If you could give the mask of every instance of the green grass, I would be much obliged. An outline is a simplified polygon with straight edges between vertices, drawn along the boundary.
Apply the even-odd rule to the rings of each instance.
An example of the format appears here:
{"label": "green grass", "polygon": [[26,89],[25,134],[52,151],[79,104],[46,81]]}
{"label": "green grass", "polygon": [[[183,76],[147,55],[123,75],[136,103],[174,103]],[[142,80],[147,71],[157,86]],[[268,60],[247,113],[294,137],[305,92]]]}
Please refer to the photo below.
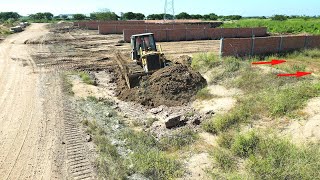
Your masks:
{"label": "green grass", "polygon": [[301,33],[320,34],[320,19],[310,19],[306,20],[302,19],[291,19],[284,21],[274,21],[270,19],[241,19],[243,20],[234,21],[231,23],[224,23],[221,27],[227,28],[248,27],[268,27],[268,32],[275,33],[285,34],[289,33],[296,34]]}
{"label": "green grass", "polygon": [[62,88],[65,93],[72,96],[74,95],[74,93],[72,89],[73,85],[71,81],[68,77],[68,73],[64,73],[61,75],[62,83]]}
{"label": "green grass", "polygon": [[244,105],[236,106],[238,107],[232,109],[229,113],[223,114],[218,115],[202,123],[202,128],[206,131],[210,133],[217,133],[227,131],[229,128],[234,127],[241,123],[248,121],[249,118],[252,117],[249,105],[249,101],[244,103],[248,103],[248,106]]}
{"label": "green grass", "polygon": [[186,146],[191,144],[195,142],[199,137],[195,132],[194,130],[187,128],[185,128],[181,130],[172,134],[172,135],[162,137],[160,140],[160,148],[164,150],[173,150],[173,151],[181,149]]}
{"label": "green grass", "polygon": [[314,179],[320,177],[320,156],[319,145],[314,145],[298,147],[287,140],[276,137],[269,137],[265,138],[260,138],[260,142],[258,146],[257,152],[253,155],[249,157],[247,169],[251,172],[256,179]]}
{"label": "green grass", "polygon": [[217,56],[213,53],[198,53],[200,54],[195,54],[192,59],[191,67],[196,70],[202,72],[208,71],[207,70],[217,66],[221,64],[221,62]]}
{"label": "green grass", "polygon": [[218,148],[212,151],[214,152],[212,153],[215,161],[223,171],[229,172],[234,170],[236,167],[236,162],[235,158],[230,151],[226,150],[222,148]]}
{"label": "green grass", "polygon": [[248,156],[254,154],[259,142],[259,139],[254,131],[253,131],[242,134],[240,134],[235,137],[231,146],[231,151],[238,156],[243,157],[250,157]]}
{"label": "green grass", "polygon": [[104,130],[100,127],[98,125],[96,121],[91,121],[85,120],[81,122],[87,127],[87,133],[91,134],[93,137],[93,141],[96,145],[97,147],[97,152],[99,156],[96,161],[96,163],[100,178],[105,179],[125,179],[127,175],[127,170],[123,159],[119,154],[116,147],[115,147],[107,137],[107,136]]}
{"label": "green grass", "polygon": [[83,82],[90,85],[96,85],[96,83],[91,77],[89,73],[87,72],[81,71],[83,72],[79,72],[79,75]]}
{"label": "green grass", "polygon": [[244,163],[244,167],[241,167],[241,173],[246,175],[252,179],[317,179],[320,175],[319,166],[320,168],[320,148],[319,144],[313,144],[296,146],[288,140],[275,135],[269,132],[262,132],[258,133],[254,131],[249,131],[245,133],[239,133],[231,136],[232,138],[230,148],[221,147],[213,153],[214,160],[219,165],[220,171],[213,171],[214,176],[224,179],[241,179],[245,178],[236,172],[240,172],[240,167],[236,165],[240,158]]}
{"label": "green grass", "polygon": [[[221,83],[229,88],[240,88],[245,95],[236,97],[237,99],[237,105],[226,114],[219,114],[208,120],[202,124],[203,129],[211,133],[217,133],[227,131],[231,128],[237,127],[241,124],[266,117],[271,117],[273,118],[286,116],[291,117],[297,117],[297,111],[303,107],[309,99],[319,96],[320,92],[318,88],[319,83],[315,83],[312,76],[302,77],[303,78],[287,77],[278,77],[276,72],[272,71],[264,72],[257,68],[253,68],[250,64],[251,61],[258,61],[258,59],[252,59],[249,61],[242,61],[242,60],[228,57],[221,60],[224,61],[210,73],[214,74],[217,72],[221,81],[215,81],[217,80],[215,76],[210,78],[215,78],[214,83]],[[320,51],[310,50],[299,52],[295,52],[295,54],[289,54],[290,57],[317,57]],[[306,65],[295,65],[286,67],[289,73],[293,72],[306,70]],[[205,89],[198,93],[199,99],[205,99],[208,95],[208,91]],[[272,57],[267,57],[264,59],[268,59],[281,58],[274,56]],[[281,69],[285,69],[283,66]]]}
{"label": "green grass", "polygon": [[129,172],[133,172],[140,173],[147,177],[151,179],[171,179],[179,177],[182,175],[182,167],[180,163],[177,159],[177,157],[169,156],[166,152],[161,150],[160,145],[155,138],[151,135],[147,133],[143,132],[137,132],[129,130],[122,134],[122,138],[126,141],[127,148],[131,149],[132,153],[130,154],[128,159],[126,163],[129,168]]}

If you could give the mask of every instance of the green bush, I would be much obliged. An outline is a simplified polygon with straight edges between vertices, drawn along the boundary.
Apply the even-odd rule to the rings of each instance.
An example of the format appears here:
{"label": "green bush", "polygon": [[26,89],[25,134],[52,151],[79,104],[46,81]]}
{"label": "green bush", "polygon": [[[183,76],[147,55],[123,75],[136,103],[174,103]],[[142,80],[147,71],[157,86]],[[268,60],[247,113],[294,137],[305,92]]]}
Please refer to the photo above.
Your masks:
{"label": "green bush", "polygon": [[292,87],[286,87],[282,89],[269,90],[270,94],[263,100],[265,100],[265,104],[268,108],[270,114],[274,116],[283,116],[289,113],[302,107],[306,102],[309,99],[320,95],[320,90],[316,89],[316,85],[314,85],[307,83],[301,83],[297,85]]}
{"label": "green bush", "polygon": [[228,131],[230,132],[221,133],[218,137],[217,142],[219,146],[227,149],[230,149],[233,143],[235,134],[233,131]]}
{"label": "green bush", "polygon": [[207,71],[207,70],[220,65],[221,63],[221,62],[217,56],[213,53],[198,53],[200,54],[195,54],[193,57],[191,67],[196,70],[199,71],[203,72]]}
{"label": "green bush", "polygon": [[133,167],[132,165],[132,170],[135,172],[141,173],[142,174],[149,178],[154,179],[170,179],[181,176],[180,167],[182,166],[173,158],[168,157],[166,154],[156,149],[145,149],[139,148],[138,150],[134,151],[134,153],[130,155],[130,157]]}
{"label": "green bush", "polygon": [[240,60],[234,57],[226,57],[228,58],[224,58],[223,61],[223,62],[225,69],[226,72],[234,72],[239,70],[240,68]]}
{"label": "green bush", "polygon": [[182,167],[180,163],[176,159],[176,157],[168,156],[166,152],[161,150],[161,146],[155,138],[151,134],[143,132],[137,132],[130,130],[125,131],[127,132],[122,133],[121,137],[126,143],[127,148],[133,150],[129,157],[126,161],[127,166],[130,167],[128,171],[133,172],[140,173],[149,178],[154,179],[171,179],[176,178],[182,175]]}
{"label": "green bush", "polygon": [[182,130],[174,133],[171,135],[167,135],[161,138],[160,141],[160,145],[161,149],[166,150],[176,150],[180,149],[185,146],[189,145],[193,143],[199,138],[197,134],[196,134],[194,130],[187,128],[186,128]]}
{"label": "green bush", "polygon": [[215,162],[217,162],[220,168],[221,168],[225,171],[231,171],[235,169],[236,165],[236,161],[231,152],[225,149],[222,149],[218,148],[213,152],[213,156],[215,160]]}
{"label": "green bush", "polygon": [[288,19],[288,17],[284,15],[275,15],[271,17],[272,20],[279,21],[284,21]]}
{"label": "green bush", "polygon": [[256,134],[255,132],[251,131],[243,134],[238,134],[235,138],[233,144],[232,143],[231,148],[232,152],[238,156],[243,157],[249,157],[249,155],[254,154],[259,142],[259,138]]}
{"label": "green bush", "polygon": [[64,73],[61,75],[62,81],[62,85],[63,83],[62,87],[63,91],[69,95],[74,95],[74,93],[72,89],[73,85],[71,81],[68,77],[68,74]]}
{"label": "green bush", "polygon": [[218,115],[215,117],[202,123],[202,128],[206,131],[210,133],[217,133],[226,131],[230,128],[237,125],[241,122],[244,122],[248,120],[251,116],[251,113],[249,108],[248,110],[248,105],[242,104],[244,105],[239,105],[228,113],[223,115]]}
{"label": "green bush", "polygon": [[87,72],[80,72],[79,75],[81,79],[82,79],[84,83],[91,85],[96,85],[95,81],[91,79],[93,78],[90,77],[90,74]]}
{"label": "green bush", "polygon": [[255,179],[314,179],[320,177],[320,157],[319,144],[312,144],[308,147],[304,146],[298,147],[293,144],[285,139],[281,139],[277,137],[268,137],[266,138],[261,138],[259,144],[257,151],[257,153],[252,156],[250,156],[247,167],[248,171],[252,173]]}
{"label": "green bush", "polygon": [[124,161],[119,154],[116,147],[113,145],[107,137],[104,130],[100,127],[98,125],[96,121],[91,121],[85,120],[84,119],[83,124],[87,125],[87,132],[91,134],[93,138],[93,141],[96,145],[99,156],[96,161],[97,169],[99,173],[100,178],[103,179],[125,179],[127,176],[127,170],[125,166]]}
{"label": "green bush", "polygon": [[320,19],[313,18],[307,21],[301,18],[296,18],[298,19],[290,19],[283,21],[279,21],[267,19],[244,19],[230,23],[224,23],[221,27],[230,28],[251,27],[266,27],[268,28],[268,32],[275,33],[285,34],[290,33],[297,34],[301,33],[320,34]]}

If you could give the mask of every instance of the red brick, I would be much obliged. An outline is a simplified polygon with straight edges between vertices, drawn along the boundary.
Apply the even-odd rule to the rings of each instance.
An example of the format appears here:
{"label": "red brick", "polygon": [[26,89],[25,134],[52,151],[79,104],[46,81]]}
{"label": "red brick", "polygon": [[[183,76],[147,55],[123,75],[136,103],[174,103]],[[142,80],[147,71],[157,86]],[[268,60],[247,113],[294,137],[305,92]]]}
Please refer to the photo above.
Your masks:
{"label": "red brick", "polygon": [[174,30],[170,29],[172,30],[167,30],[167,33],[168,41],[185,41],[186,39],[186,29],[172,29]]}
{"label": "red brick", "polygon": [[225,38],[227,39],[223,39],[223,46],[221,51],[223,56],[243,56],[250,55],[252,41],[251,38],[240,38],[242,39],[236,38]]}
{"label": "red brick", "polygon": [[283,37],[282,43],[282,47],[281,51],[284,52],[290,51],[297,50],[304,48],[305,44],[305,42],[306,36],[286,36],[288,37]]}
{"label": "red brick", "polygon": [[221,28],[209,28],[211,29],[206,29],[206,33],[209,40],[210,39],[215,40],[223,38],[222,37],[222,33],[223,29]]}
{"label": "red brick", "polygon": [[278,37],[259,37],[254,39],[254,47],[253,51],[254,55],[259,55],[273,53],[277,53],[279,52],[280,40],[282,38]]}
{"label": "red brick", "polygon": [[245,38],[252,37],[253,35],[253,29],[255,28],[238,28],[237,31],[236,37],[239,38]]}
{"label": "red brick", "polygon": [[267,27],[261,27],[257,28],[252,28],[253,32],[253,34],[257,37],[263,37],[267,36]]}
{"label": "red brick", "polygon": [[99,34],[105,34],[103,35],[110,34],[116,34],[116,26],[112,25],[99,25]]}
{"label": "red brick", "polygon": [[320,36],[309,36],[308,38],[307,36],[307,40],[306,47],[309,48],[320,48]]}
{"label": "red brick", "polygon": [[196,40],[204,40],[209,38],[206,35],[205,29],[186,29],[186,39],[187,41]]}

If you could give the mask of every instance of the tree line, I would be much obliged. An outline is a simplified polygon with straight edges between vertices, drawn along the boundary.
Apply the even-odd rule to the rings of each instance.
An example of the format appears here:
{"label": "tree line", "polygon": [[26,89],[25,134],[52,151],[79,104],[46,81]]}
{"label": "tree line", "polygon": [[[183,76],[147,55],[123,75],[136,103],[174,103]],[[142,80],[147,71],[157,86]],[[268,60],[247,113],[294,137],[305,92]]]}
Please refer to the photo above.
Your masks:
{"label": "tree line", "polygon": [[[56,20],[146,20],[144,19],[151,20],[163,20],[165,15],[167,19],[188,19],[211,20],[220,20],[224,21],[229,20],[239,20],[243,18],[247,18],[268,19],[264,16],[260,16],[244,17],[237,15],[220,16],[214,13],[207,14],[203,15],[199,14],[189,14],[185,12],[182,12],[174,16],[169,14],[151,14],[147,16],[141,13],[137,13],[131,12],[121,13],[120,16],[115,13],[108,10],[104,10],[99,12],[93,12],[88,16],[84,14],[74,14],[70,17],[66,15],[59,16],[55,16],[49,12],[41,12],[33,14],[28,15],[27,17],[23,17],[16,12],[0,12],[0,21],[8,21],[8,20],[12,21],[17,20],[23,18],[26,20],[32,20],[36,22]],[[288,19],[292,19],[301,18],[306,20],[312,18],[319,18],[319,16],[302,16],[294,15],[290,16],[284,15],[275,15],[269,18],[273,20],[280,21],[284,21]]]}

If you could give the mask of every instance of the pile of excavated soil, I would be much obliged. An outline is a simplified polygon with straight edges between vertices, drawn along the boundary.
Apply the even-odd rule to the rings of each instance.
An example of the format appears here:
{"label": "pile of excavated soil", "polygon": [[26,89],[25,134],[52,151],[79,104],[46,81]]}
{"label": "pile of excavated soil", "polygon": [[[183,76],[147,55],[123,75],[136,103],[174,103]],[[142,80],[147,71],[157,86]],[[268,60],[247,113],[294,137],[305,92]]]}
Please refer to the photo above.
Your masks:
{"label": "pile of excavated soil", "polygon": [[197,91],[207,85],[206,81],[201,75],[201,74],[192,70],[184,65],[179,64],[161,69],[157,71],[150,76],[144,76],[140,81],[139,86],[129,89],[126,85],[123,78],[118,72],[117,86],[117,93],[119,98],[126,101],[132,101],[137,102],[150,108],[155,107],[162,105],[171,106],[178,106],[186,104],[193,100],[194,100]]}

